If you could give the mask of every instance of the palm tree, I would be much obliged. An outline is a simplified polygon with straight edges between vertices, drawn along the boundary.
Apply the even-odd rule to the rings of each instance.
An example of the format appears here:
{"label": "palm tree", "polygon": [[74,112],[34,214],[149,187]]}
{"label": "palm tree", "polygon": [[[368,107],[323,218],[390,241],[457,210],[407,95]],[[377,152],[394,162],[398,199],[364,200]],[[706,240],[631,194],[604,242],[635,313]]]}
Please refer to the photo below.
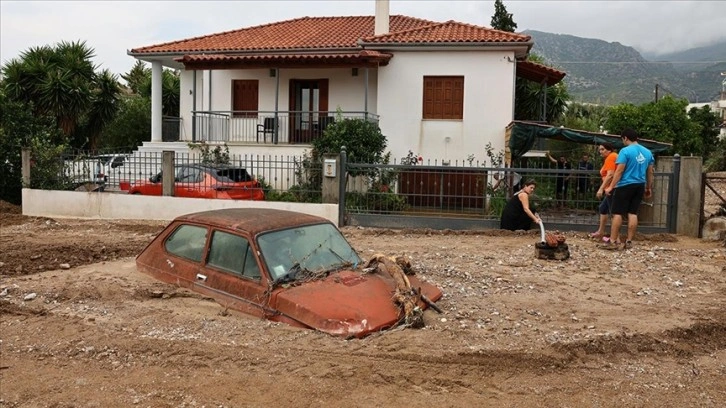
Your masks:
{"label": "palm tree", "polygon": [[97,76],[94,89],[93,89],[90,107],[88,114],[87,130],[89,147],[90,150],[96,151],[102,131],[115,117],[119,109],[120,91],[120,86],[116,76],[106,69]]}
{"label": "palm tree", "polygon": [[[7,97],[15,101],[27,104],[37,116],[50,116],[54,118],[58,127],[66,138],[75,137],[80,147],[86,143],[85,137],[82,141],[75,134],[82,119],[87,118],[91,127],[97,129],[91,133],[99,135],[98,127],[107,122],[112,113],[120,92],[116,78],[109,73],[96,74],[94,65],[91,60],[94,56],[94,50],[86,45],[85,41],[69,42],[62,41],[53,47],[47,46],[33,47],[22,53],[18,59],[11,60],[3,69],[4,78],[3,83]],[[91,144],[96,145],[97,139]]]}
{"label": "palm tree", "polygon": [[132,93],[137,94],[141,94],[141,91],[144,86],[146,82],[151,76],[151,68],[145,66],[144,62],[138,59],[135,64],[130,71],[126,74],[122,74],[121,78],[126,81],[128,89],[130,89]]}

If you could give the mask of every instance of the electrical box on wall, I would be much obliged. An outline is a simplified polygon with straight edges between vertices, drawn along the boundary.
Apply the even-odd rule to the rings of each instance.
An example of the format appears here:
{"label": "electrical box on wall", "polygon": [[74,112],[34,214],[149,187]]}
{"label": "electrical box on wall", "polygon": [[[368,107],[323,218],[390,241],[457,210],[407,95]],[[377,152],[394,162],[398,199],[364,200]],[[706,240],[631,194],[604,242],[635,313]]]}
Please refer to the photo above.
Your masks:
{"label": "electrical box on wall", "polygon": [[336,177],[336,160],[334,159],[324,159],[324,173],[325,177]]}

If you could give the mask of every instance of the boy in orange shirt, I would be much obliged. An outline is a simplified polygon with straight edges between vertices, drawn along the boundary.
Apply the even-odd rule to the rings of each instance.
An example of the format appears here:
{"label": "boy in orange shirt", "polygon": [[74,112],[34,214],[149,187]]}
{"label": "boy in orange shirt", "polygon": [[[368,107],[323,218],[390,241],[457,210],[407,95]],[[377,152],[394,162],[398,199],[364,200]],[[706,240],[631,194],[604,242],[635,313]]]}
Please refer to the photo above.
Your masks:
{"label": "boy in orange shirt", "polygon": [[600,171],[602,182],[596,194],[597,199],[603,199],[599,206],[599,229],[595,232],[588,235],[592,238],[600,239],[604,242],[609,242],[609,237],[606,236],[606,226],[608,218],[610,214],[610,203],[611,197],[605,194],[605,190],[611,183],[616,167],[616,160],[618,156],[612,144],[607,142],[599,145],[598,150],[600,155],[605,159]]}

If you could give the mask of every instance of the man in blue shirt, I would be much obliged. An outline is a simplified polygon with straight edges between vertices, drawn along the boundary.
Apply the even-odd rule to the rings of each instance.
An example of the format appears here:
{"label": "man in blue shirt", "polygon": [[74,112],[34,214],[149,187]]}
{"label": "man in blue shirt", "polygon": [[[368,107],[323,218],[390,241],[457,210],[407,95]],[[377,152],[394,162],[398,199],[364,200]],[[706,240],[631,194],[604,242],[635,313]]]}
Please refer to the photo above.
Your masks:
{"label": "man in blue shirt", "polygon": [[[610,250],[619,249],[628,249],[632,247],[632,240],[637,229],[638,219],[637,214],[642,198],[650,198],[652,194],[654,167],[654,157],[648,149],[638,144],[638,134],[635,130],[627,128],[621,134],[621,138],[625,146],[619,153],[616,162],[616,169],[609,187],[605,188],[605,193],[612,196],[611,210],[612,216],[610,242],[599,247]],[[620,243],[619,236],[622,218],[626,213],[628,218],[627,237],[625,243]]]}

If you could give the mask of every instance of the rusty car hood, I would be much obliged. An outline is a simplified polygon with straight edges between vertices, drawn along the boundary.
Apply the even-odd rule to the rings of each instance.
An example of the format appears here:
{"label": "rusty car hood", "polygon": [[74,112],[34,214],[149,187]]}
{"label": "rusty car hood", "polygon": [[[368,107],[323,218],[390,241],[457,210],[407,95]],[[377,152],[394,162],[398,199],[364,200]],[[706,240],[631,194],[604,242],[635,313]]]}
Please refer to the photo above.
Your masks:
{"label": "rusty car hood", "polygon": [[[395,285],[390,277],[377,273],[366,274],[355,271],[343,270],[332,274],[324,279],[310,281],[275,291],[270,306],[282,313],[310,327],[332,335],[347,337],[362,337],[368,334],[395,326],[401,318],[401,313],[393,299]],[[409,276],[413,288],[421,288],[421,292],[434,302],[442,296],[442,292],[436,287],[420,280],[415,276]],[[424,309],[426,304],[420,301],[419,306]]]}

